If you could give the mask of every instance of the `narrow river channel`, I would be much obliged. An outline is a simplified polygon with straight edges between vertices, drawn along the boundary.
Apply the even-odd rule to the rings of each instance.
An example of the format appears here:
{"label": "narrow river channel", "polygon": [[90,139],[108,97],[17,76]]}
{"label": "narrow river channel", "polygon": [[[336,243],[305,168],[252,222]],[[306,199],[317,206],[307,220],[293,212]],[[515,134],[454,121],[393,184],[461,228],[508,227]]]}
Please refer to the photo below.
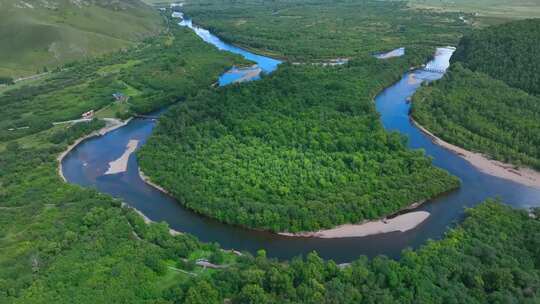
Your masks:
{"label": "narrow river channel", "polygon": [[[440,239],[448,229],[463,217],[465,207],[471,207],[487,198],[500,198],[512,206],[525,208],[540,205],[540,190],[484,174],[457,155],[436,145],[411,123],[408,116],[410,105],[407,101],[424,81],[432,81],[442,77],[442,73],[417,70],[404,74],[401,80],[376,96],[376,106],[381,115],[383,126],[390,131],[397,131],[408,136],[410,148],[424,149],[427,155],[431,156],[435,165],[447,170],[462,179],[462,187],[458,190],[430,201],[418,209],[431,212],[430,218],[414,229],[403,233],[399,232],[352,238],[328,239],[286,237],[270,233],[250,230],[223,224],[185,209],[175,200],[143,182],[139,177],[136,153],[129,157],[127,172],[104,176],[108,168],[108,163],[120,157],[124,152],[129,140],[138,140],[141,146],[152,133],[156,120],[135,119],[125,126],[103,136],[87,139],[70,152],[63,160],[63,174],[70,183],[93,188],[121,199],[144,214],[153,221],[166,221],[172,229],[196,235],[203,242],[217,242],[224,248],[254,252],[259,249],[265,249],[268,256],[287,259],[316,250],[320,256],[340,263],[350,261],[361,255],[373,256],[381,254],[397,258],[402,250],[408,247],[415,248],[423,244],[429,239]],[[189,27],[205,41],[214,45],[220,49],[239,54],[256,63],[263,72],[270,73],[278,67],[280,61],[255,54],[225,43],[204,29],[194,26],[190,20],[183,20],[180,25]],[[244,70],[234,68],[220,77],[220,86],[226,85],[245,76],[257,67]],[[451,51],[440,48],[430,66],[447,67]]]}

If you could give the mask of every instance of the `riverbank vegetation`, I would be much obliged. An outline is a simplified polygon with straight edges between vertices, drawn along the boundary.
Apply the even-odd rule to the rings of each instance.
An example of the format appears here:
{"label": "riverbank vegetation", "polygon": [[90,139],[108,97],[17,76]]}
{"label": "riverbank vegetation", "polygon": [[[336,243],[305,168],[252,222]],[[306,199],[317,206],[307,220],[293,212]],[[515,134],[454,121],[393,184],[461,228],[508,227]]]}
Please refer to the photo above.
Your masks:
{"label": "riverbank vegetation", "polygon": [[153,181],[170,191],[183,204],[196,211],[228,223],[277,231],[312,231],[345,223],[354,223],[386,216],[412,204],[456,188],[459,184],[457,179],[431,165],[431,161],[420,151],[411,151],[406,146],[406,139],[397,133],[388,133],[382,127],[372,99],[377,93],[397,79],[410,63],[409,57],[385,61],[367,56],[340,67],[301,66],[287,65],[261,81],[206,91],[173,108],[162,118],[154,134],[138,154],[141,168]]}
{"label": "riverbank vegetation", "polygon": [[[526,212],[511,209],[495,202],[489,202],[468,211],[466,220],[457,228],[449,232],[443,240],[429,243],[416,251],[406,250],[400,260],[396,261],[383,257],[377,257],[371,260],[363,257],[344,267],[321,259],[314,252],[302,260],[298,258],[282,264],[266,259],[261,251],[257,257],[243,259],[237,266],[227,269],[212,276],[210,281],[196,280],[189,284],[181,283],[173,287],[169,300],[190,303],[222,303],[224,298],[230,299],[232,303],[443,303],[536,303],[539,299],[540,265],[540,245],[538,238],[540,231],[540,221],[529,217]],[[193,301],[194,294],[207,301]]]}
{"label": "riverbank vegetation", "polygon": [[422,88],[414,97],[412,116],[423,126],[446,141],[472,151],[479,151],[494,159],[517,165],[527,165],[540,171],[540,99],[521,90],[512,88],[501,81],[495,80],[484,74],[469,70],[457,62],[442,80],[430,86]]}
{"label": "riverbank vegetation", "polygon": [[212,1],[201,0],[187,2],[183,9],[194,22],[202,25],[225,40],[243,46],[256,49],[258,52],[286,58],[290,61],[313,61],[358,56],[402,47],[413,48],[424,48],[428,56],[435,47],[455,44],[463,32],[469,31],[469,26],[459,19],[460,13],[442,13],[420,10],[412,10],[408,8],[406,2],[361,0],[347,1],[327,1],[321,0],[309,1],[293,0],[261,1],[257,0],[241,1]]}
{"label": "riverbank vegetation", "polygon": [[202,244],[189,235],[170,236],[168,227],[163,224],[145,224],[142,218],[132,210],[121,207],[121,202],[94,190],[64,183],[57,174],[57,156],[77,138],[102,126],[101,121],[88,124],[79,124],[72,127],[62,126],[51,136],[47,130],[31,136],[37,137],[42,144],[38,147],[27,147],[24,138],[9,142],[6,148],[0,151],[0,261],[0,303],[139,303],[163,298],[163,291],[172,283],[178,283],[193,276],[173,270],[168,266],[180,264],[186,272],[200,273],[199,278],[211,274],[195,268],[195,257],[213,259],[218,263],[234,263],[236,256],[230,253],[221,253],[214,244]]}
{"label": "riverbank vegetation", "polygon": [[[138,214],[121,206],[120,202],[93,190],[63,183],[56,174],[56,157],[70,142],[58,144],[50,142],[48,148],[27,148],[12,142],[6,150],[0,152],[0,210],[0,302],[5,303],[151,303],[242,303],[409,303],[428,302],[489,303],[505,302],[534,303],[539,300],[540,280],[540,210],[529,215],[524,211],[514,210],[497,202],[489,202],[468,210],[466,220],[442,240],[429,243],[416,251],[406,250],[399,262],[380,256],[370,260],[362,256],[347,266],[339,266],[332,261],[324,261],[314,253],[288,262],[279,262],[265,257],[265,252],[261,251],[254,257],[246,253],[242,256],[220,251],[216,245],[201,243],[188,234],[171,236],[165,224],[146,224]],[[203,269],[195,264],[201,257],[224,267],[220,269]]]}
{"label": "riverbank vegetation", "polygon": [[[206,44],[190,30],[176,26],[171,28],[170,32],[157,37],[147,39],[137,47],[96,58],[68,64],[54,72],[46,78],[33,85],[17,87],[0,93],[0,140],[14,139],[50,128],[53,123],[80,118],[82,113],[103,108],[117,109],[109,116],[125,118],[135,113],[147,113],[195,94],[199,89],[209,87],[224,70],[235,64],[244,63],[242,58],[216,50],[213,46]],[[127,100],[121,101],[128,106],[116,106],[112,93],[123,93]]]}
{"label": "riverbank vegetation", "polygon": [[[245,252],[242,256],[219,250],[218,245],[201,243],[189,234],[171,235],[165,223],[146,224],[140,215],[109,195],[63,182],[58,175],[58,155],[77,138],[103,127],[103,123],[98,121],[75,125],[65,124],[50,127],[50,121],[78,117],[82,108],[72,111],[80,102],[95,107],[101,103],[99,96],[112,97],[96,88],[120,90],[130,96],[134,111],[146,111],[177,99],[188,99],[187,106],[176,106],[171,110],[183,118],[206,118],[206,122],[190,122],[193,131],[206,131],[207,144],[220,145],[234,156],[261,157],[269,156],[276,168],[298,169],[296,156],[306,153],[308,174],[324,173],[332,178],[315,181],[329,190],[342,180],[328,164],[364,170],[372,189],[404,186],[412,191],[401,195],[420,194],[417,183],[428,176],[406,176],[407,170],[436,174],[428,183],[451,180],[447,174],[433,168],[421,152],[406,150],[401,136],[384,132],[370,101],[374,94],[394,80],[406,68],[422,59],[423,55],[380,61],[365,57],[354,60],[347,66],[331,68],[286,66],[275,75],[260,82],[221,90],[206,89],[222,69],[239,59],[214,50],[185,30],[133,50],[133,56],[122,53],[67,66],[27,88],[0,94],[1,122],[20,127],[27,117],[44,118],[43,126],[11,135],[0,130],[0,303],[28,304],[37,303],[158,303],[162,304],[327,303],[537,303],[540,299],[540,210],[530,213],[491,201],[467,211],[465,220],[442,240],[432,241],[415,251],[406,250],[399,261],[378,257],[370,260],[362,256],[347,266],[320,259],[316,253],[284,262],[268,259],[262,249],[255,257]],[[155,142],[170,142],[184,138],[182,121],[170,115],[164,119]],[[261,148],[249,142],[239,146],[241,154],[222,143],[238,143],[233,134],[245,134],[248,139],[262,142]],[[59,91],[65,89],[79,97],[73,86],[79,86],[91,101],[68,98]],[[274,145],[277,152],[289,152],[290,164],[264,153]],[[210,269],[196,265],[198,259],[206,259],[222,268]],[[405,178],[387,183],[384,177],[391,173]],[[169,96],[166,91],[180,84],[184,88]],[[276,145],[264,143],[265,133]],[[353,146],[367,156],[354,155]],[[204,143],[201,138],[193,138],[190,143]],[[226,132],[227,136],[213,143],[214,139]],[[172,153],[161,160],[179,158]],[[60,103],[55,101],[52,94],[63,98]],[[194,60],[179,64],[184,57]],[[295,122],[305,117],[306,125]],[[276,175],[269,175],[269,181],[276,181]],[[155,98],[155,104],[144,98]],[[216,117],[224,122],[219,126]]]}
{"label": "riverbank vegetation", "polygon": [[520,166],[525,165],[540,171],[540,99],[537,94],[540,87],[540,61],[531,53],[540,43],[540,20],[526,20],[485,29],[463,38],[459,45],[450,70],[442,79],[419,90],[414,97],[412,115],[419,123],[444,140],[469,150],[481,152],[494,159]]}
{"label": "riverbank vegetation", "polygon": [[[262,249],[255,257],[245,252],[243,256],[221,251],[216,245],[201,243],[188,234],[171,236],[165,223],[147,225],[136,212],[121,206],[119,201],[90,189],[64,183],[58,178],[56,157],[70,142],[54,143],[46,131],[35,135],[45,144],[40,147],[25,147],[24,138],[11,142],[0,154],[0,267],[0,302],[5,303],[158,303],[218,304],[228,300],[232,303],[416,303],[420,302],[493,303],[536,303],[540,296],[540,210],[535,210],[529,215],[526,211],[512,209],[497,202],[490,201],[467,211],[465,220],[442,240],[429,243],[415,251],[406,250],[398,262],[381,256],[370,260],[361,256],[349,265],[337,265],[332,261],[324,261],[314,253],[285,262],[268,259]],[[195,264],[201,258],[223,267],[218,269],[205,269]],[[79,129],[71,129],[64,126],[67,139],[81,135]],[[101,126],[90,124],[87,133]]]}

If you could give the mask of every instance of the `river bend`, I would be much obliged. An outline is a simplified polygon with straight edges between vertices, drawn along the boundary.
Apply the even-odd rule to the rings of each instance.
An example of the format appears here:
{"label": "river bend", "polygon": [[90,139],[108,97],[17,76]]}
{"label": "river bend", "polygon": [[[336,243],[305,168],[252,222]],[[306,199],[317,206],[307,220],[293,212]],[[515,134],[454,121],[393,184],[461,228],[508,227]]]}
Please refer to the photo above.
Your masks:
{"label": "river bend", "polygon": [[[124,153],[127,143],[136,139],[141,147],[151,134],[156,122],[148,119],[133,119],[130,123],[103,136],[91,138],[84,141],[72,150],[62,161],[63,173],[68,182],[92,188],[121,199],[155,222],[166,221],[172,229],[196,235],[203,242],[217,242],[224,248],[254,252],[259,249],[265,249],[268,256],[286,259],[316,250],[322,257],[340,262],[350,261],[361,255],[373,256],[383,254],[392,257],[399,257],[400,252],[407,247],[415,248],[425,243],[427,239],[440,239],[448,228],[463,217],[465,207],[471,207],[489,197],[498,197],[515,207],[525,207],[537,206],[540,202],[540,190],[528,187],[482,173],[466,161],[455,154],[435,144],[410,122],[408,114],[411,106],[407,101],[424,81],[432,81],[443,77],[441,73],[417,70],[404,74],[401,80],[383,91],[376,97],[375,102],[385,128],[390,131],[397,131],[409,137],[409,147],[413,149],[424,149],[427,155],[431,156],[435,165],[446,170],[462,179],[462,188],[432,200],[418,208],[430,212],[431,216],[414,230],[359,237],[335,239],[324,239],[289,237],[227,225],[197,214],[183,207],[171,197],[144,183],[139,176],[136,153],[130,155],[125,173],[105,175],[109,162],[116,160]],[[257,66],[246,69],[234,68],[220,77],[219,82],[221,86],[240,80],[260,78],[252,73],[256,69],[269,74],[276,69],[281,61],[255,54],[224,42],[206,30],[193,25],[190,20],[185,19],[179,24],[190,28],[205,41],[221,49],[241,55],[247,59],[256,62]],[[439,49],[430,65],[446,70],[452,51],[448,49]]]}

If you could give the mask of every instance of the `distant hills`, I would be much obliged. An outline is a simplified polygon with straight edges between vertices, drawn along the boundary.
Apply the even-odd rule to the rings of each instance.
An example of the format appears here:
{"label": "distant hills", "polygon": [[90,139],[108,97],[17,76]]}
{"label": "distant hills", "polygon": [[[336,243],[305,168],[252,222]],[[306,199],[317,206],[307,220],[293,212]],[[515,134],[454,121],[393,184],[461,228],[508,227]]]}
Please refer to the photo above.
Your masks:
{"label": "distant hills", "polygon": [[162,20],[156,11],[146,4],[138,0],[1,0],[0,5],[0,76],[18,77],[37,73],[45,68],[49,69],[72,60],[98,54],[128,46],[132,43],[145,37],[157,33],[161,28]]}

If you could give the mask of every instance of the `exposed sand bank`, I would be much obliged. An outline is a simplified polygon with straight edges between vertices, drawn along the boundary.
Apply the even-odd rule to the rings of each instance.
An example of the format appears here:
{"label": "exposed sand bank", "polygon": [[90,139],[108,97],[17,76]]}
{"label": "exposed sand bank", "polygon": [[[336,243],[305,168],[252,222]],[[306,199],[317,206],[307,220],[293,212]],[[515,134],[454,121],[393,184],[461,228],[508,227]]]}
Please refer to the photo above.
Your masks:
{"label": "exposed sand bank", "polygon": [[375,55],[376,58],[379,59],[388,59],[392,58],[399,57],[403,56],[405,53],[405,48],[403,47],[386,52],[387,53],[380,53]]}
{"label": "exposed sand bank", "polygon": [[430,213],[425,211],[416,211],[414,212],[406,213],[387,220],[383,220],[371,221],[360,224],[347,224],[335,227],[335,228],[313,232],[287,233],[281,233],[279,234],[287,236],[306,237],[331,238],[361,237],[365,236],[393,232],[405,232],[416,227],[426,220],[430,215]]}
{"label": "exposed sand bank", "polygon": [[105,173],[105,175],[117,174],[120,173],[125,172],[127,171],[128,161],[131,154],[135,151],[138,146],[139,140],[135,140],[131,139],[127,144],[125,152],[117,159],[109,163],[109,168]]}
{"label": "exposed sand bank", "polygon": [[[292,237],[307,237],[330,238],[336,238],[359,237],[384,233],[393,232],[404,232],[412,229],[416,227],[426,220],[430,215],[430,213],[425,211],[415,211],[393,217],[389,219],[384,219],[357,224],[347,224],[335,227],[330,229],[313,232],[308,232],[292,233],[282,232],[276,234]],[[166,194],[172,196],[167,190],[151,181],[139,167],[139,175],[142,180],[149,185]],[[402,213],[403,211],[416,209],[426,201],[419,201],[401,210]]]}
{"label": "exposed sand bank", "polygon": [[258,66],[257,65],[253,65],[249,67],[235,67],[227,72],[226,74],[241,74],[242,76],[234,81],[234,83],[239,83],[249,81],[254,78],[258,76],[262,73],[262,69]]}
{"label": "exposed sand bank", "polygon": [[254,78],[259,76],[262,72],[262,69],[258,67],[257,68],[251,69],[246,72],[245,73],[242,77],[235,81],[236,82],[244,82],[249,81]]}
{"label": "exposed sand bank", "polygon": [[431,138],[434,143],[446,149],[455,153],[466,160],[482,172],[490,175],[509,180],[522,184],[540,189],[540,172],[534,170],[529,168],[516,168],[516,166],[487,158],[484,154],[469,151],[449,143],[439,138],[419,124],[415,120],[411,118],[416,127]]}
{"label": "exposed sand bank", "polygon": [[109,132],[110,132],[126,125],[130,122],[132,118],[122,121],[115,119],[103,119],[108,123],[105,127],[99,130],[93,132],[76,140],[73,144],[69,145],[65,151],[60,154],[57,158],[58,164],[59,162],[58,169],[58,173],[64,182],[67,182],[67,180],[63,174],[62,162],[65,157],[77,146],[85,140],[97,136],[102,136]]}
{"label": "exposed sand bank", "polygon": [[149,177],[146,176],[139,166],[138,171],[139,175],[142,180],[147,184],[166,194],[171,196],[172,197],[173,197],[167,190],[160,186],[155,183],[152,182]]}
{"label": "exposed sand bank", "polygon": [[[153,223],[155,222],[150,219],[139,210],[135,208],[128,205],[127,203],[123,202],[122,203],[122,207],[125,208],[129,208],[131,209],[139,215],[147,225]],[[169,233],[174,236],[182,234],[182,232],[180,232],[171,228],[169,228]]]}

